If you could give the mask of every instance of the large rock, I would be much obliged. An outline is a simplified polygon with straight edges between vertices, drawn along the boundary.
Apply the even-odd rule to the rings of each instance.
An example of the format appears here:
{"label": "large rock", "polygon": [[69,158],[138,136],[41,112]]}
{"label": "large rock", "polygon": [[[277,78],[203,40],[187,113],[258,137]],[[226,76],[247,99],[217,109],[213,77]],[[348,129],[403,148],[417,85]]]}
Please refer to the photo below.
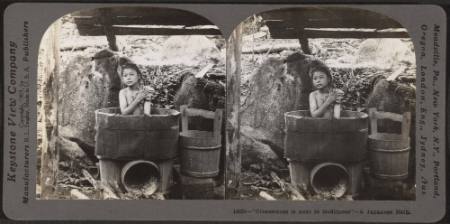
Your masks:
{"label": "large rock", "polygon": [[[373,90],[369,97],[367,106],[370,108],[375,108],[379,111],[391,112],[393,113],[402,114],[405,112],[411,112],[414,119],[415,111],[415,90],[410,86],[393,81],[389,81],[385,79],[379,79],[374,86]],[[379,128],[380,131],[393,132],[400,132],[400,128],[401,126],[398,122],[380,121],[381,124]],[[412,128],[415,125],[411,125]]]}
{"label": "large rock", "polygon": [[266,138],[267,140],[266,134],[261,131],[256,130],[248,126],[241,126],[240,131],[241,132],[240,143],[242,151],[242,159],[241,163],[243,168],[248,169],[252,167],[252,165],[259,164],[263,164],[267,165],[267,168],[271,168],[270,166],[280,167],[281,166],[286,166],[285,162],[282,157],[278,155],[273,151],[271,147],[263,142]]}
{"label": "large rock", "polygon": [[214,41],[212,41],[205,36],[197,35],[193,35],[189,36],[173,36],[169,38],[164,42],[159,51],[161,55],[160,56],[160,61],[162,61],[166,64],[176,64],[193,65],[197,65],[205,61],[218,61],[223,60],[223,56],[221,54]]}
{"label": "large rock", "polygon": [[[213,111],[217,109],[224,109],[225,103],[225,87],[217,82],[212,81],[202,78],[196,78],[193,74],[188,72],[184,74],[181,78],[181,85],[174,98],[174,106],[176,110],[179,110],[180,106],[184,105],[188,105],[189,108],[195,108]],[[192,124],[191,128],[198,130],[212,130],[212,120],[205,120],[197,118],[192,118],[190,122]]]}
{"label": "large rock", "polygon": [[87,144],[94,145],[95,137],[95,110],[104,107],[118,106],[118,93],[120,89],[120,79],[117,73],[118,60],[118,56],[106,50],[103,50],[92,57],[78,56],[72,59],[59,75],[59,98],[58,103],[59,125],[72,130],[73,136],[70,137],[79,139]]}
{"label": "large rock", "polygon": [[57,137],[56,144],[57,147],[60,153],[60,161],[66,161],[73,165],[73,166],[77,166],[77,167],[71,167],[74,168],[74,169],[78,167],[78,166],[82,166],[93,165],[93,161],[88,159],[87,155],[86,154],[78,145],[78,144],[64,137]]}
{"label": "large rock", "polygon": [[200,80],[195,77],[193,73],[187,72],[182,75],[181,79],[181,83],[180,87],[175,96],[174,103],[175,109],[179,110],[181,105],[187,105],[191,108],[195,108],[207,110],[210,109],[209,106],[208,97],[204,91],[201,85]]}
{"label": "large rock", "polygon": [[391,69],[395,70],[399,66],[404,63],[411,65],[411,64],[415,64],[415,55],[413,49],[412,42],[408,41],[404,41],[399,39],[368,39],[362,42],[356,54],[356,64],[361,67],[374,67],[384,69]]}
{"label": "large rock", "polygon": [[265,141],[268,144],[279,153],[283,151],[284,145],[284,126],[285,128],[284,113],[291,111],[309,108],[308,98],[310,93],[313,89],[311,81],[308,74],[311,66],[323,65],[323,63],[311,56],[294,53],[285,60],[277,58],[270,58],[262,64],[250,79],[249,95],[244,98],[240,113],[241,117],[241,125],[250,127],[267,133]]}

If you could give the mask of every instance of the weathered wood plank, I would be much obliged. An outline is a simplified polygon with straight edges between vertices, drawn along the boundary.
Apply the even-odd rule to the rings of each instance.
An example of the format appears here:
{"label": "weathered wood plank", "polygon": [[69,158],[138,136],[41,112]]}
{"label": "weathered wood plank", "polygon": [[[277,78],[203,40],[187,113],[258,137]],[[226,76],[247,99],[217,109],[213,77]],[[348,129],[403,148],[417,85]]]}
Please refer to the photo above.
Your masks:
{"label": "weathered wood plank", "polygon": [[411,118],[411,112],[406,112],[403,114],[402,129],[402,135],[403,139],[408,139],[410,134]]}
{"label": "weathered wood plank", "polygon": [[[304,22],[307,27],[312,28],[344,28],[367,29],[376,29],[399,28],[404,28],[399,24],[390,19],[379,19],[378,21],[370,20],[361,20],[357,21],[353,20],[350,20],[346,18],[332,18],[334,19],[321,17],[315,18],[305,18],[302,16]],[[267,26],[280,27],[294,27],[295,25],[294,21],[281,18],[277,20],[265,20],[264,22]],[[300,18],[300,15],[295,17]]]}
{"label": "weathered wood plank", "polygon": [[71,197],[72,199],[81,200],[89,200],[90,198],[80,191],[76,189],[72,189],[70,192]]}
{"label": "weathered wood plank", "polygon": [[399,122],[402,122],[403,120],[403,115],[395,113],[390,112],[378,111],[377,112],[376,108],[370,108],[371,116],[375,119],[387,119]]}
{"label": "weathered wood plank", "polygon": [[[113,24],[147,24],[170,25],[212,25],[212,22],[200,15],[187,11],[177,9],[149,7],[114,7],[108,8],[110,11]],[[95,9],[93,10],[84,10],[71,13],[75,17],[75,21],[77,24],[88,23],[92,20],[101,16],[100,9]]]}
{"label": "weathered wood plank", "polygon": [[[191,108],[187,108],[183,110],[186,116],[188,117],[195,116],[199,116],[208,119],[215,119],[215,115],[216,116],[215,112],[210,111],[201,109]],[[184,117],[183,114],[182,117]],[[184,106],[186,106],[185,104]]]}
{"label": "weathered wood plank", "polygon": [[268,193],[264,191],[261,191],[259,194],[259,196],[266,200],[276,200],[275,198]]}
{"label": "weathered wood plank", "polygon": [[[304,34],[305,38],[353,38],[357,39],[374,38],[409,38],[409,34],[405,31],[358,31],[336,30],[311,30],[305,29]],[[271,28],[269,27],[270,32],[273,39],[298,39],[298,32],[294,29],[287,29]]]}
{"label": "weathered wood plank", "polygon": [[377,117],[376,119],[375,115],[376,111],[377,111],[376,108],[369,108],[370,127],[371,132],[369,133],[372,135],[374,135],[378,133]]}
{"label": "weathered wood plank", "polygon": [[[115,35],[222,35],[221,30],[211,28],[197,29],[168,28],[156,28],[134,27],[121,27],[113,26],[111,29]],[[80,35],[85,36],[102,36],[106,34],[101,26],[88,26],[86,27],[78,27]]]}
{"label": "weathered wood plank", "polygon": [[291,8],[265,12],[261,14],[261,15],[264,20],[286,20],[294,23],[301,20],[305,21],[308,26],[320,28],[327,27],[334,27],[371,28],[383,29],[384,28],[399,28],[403,26],[396,21],[388,17],[378,13],[365,10],[349,8],[325,7],[316,8]]}
{"label": "weathered wood plank", "polygon": [[214,136],[218,143],[219,142],[220,142],[222,138],[221,134],[222,132],[222,127],[223,111],[222,109],[218,109],[215,111],[215,115],[213,127]]}
{"label": "weathered wood plank", "polygon": [[291,184],[284,181],[280,178],[278,176],[275,172],[271,172],[270,174],[273,179],[282,189],[285,192],[287,192],[292,200],[299,200],[304,201],[305,199],[305,198],[296,188],[296,187]]}
{"label": "weathered wood plank", "polygon": [[226,121],[226,144],[227,148],[226,152],[227,164],[226,174],[227,178],[226,182],[227,184],[227,194],[239,188],[241,168],[241,150],[239,145],[240,121],[239,115],[240,99],[240,90],[241,58],[242,26],[238,25],[230,37],[227,47],[226,63],[227,79],[227,86]]}
{"label": "weathered wood plank", "polygon": [[[209,25],[214,25],[209,21],[196,15],[192,15],[180,14],[181,15],[173,14],[168,14],[167,12],[164,14],[157,15],[133,16],[124,16],[112,15],[111,20],[112,24],[119,25],[146,25],[150,24],[170,26],[171,25],[196,26]],[[74,18],[74,22],[79,26],[89,26],[98,24],[98,17],[90,16],[78,16]]]}
{"label": "weathered wood plank", "polygon": [[58,134],[58,118],[57,114],[58,106],[58,86],[59,62],[59,40],[60,20],[57,20],[48,30],[44,37],[41,45],[42,47],[44,56],[42,58],[44,67],[42,70],[43,74],[38,74],[44,77],[43,100],[44,109],[43,118],[43,126],[47,130],[43,132],[43,143],[41,155],[41,171],[40,181],[42,190],[41,195],[42,199],[55,199],[55,189],[58,171],[58,165],[59,155],[58,150],[56,147],[56,137]]}

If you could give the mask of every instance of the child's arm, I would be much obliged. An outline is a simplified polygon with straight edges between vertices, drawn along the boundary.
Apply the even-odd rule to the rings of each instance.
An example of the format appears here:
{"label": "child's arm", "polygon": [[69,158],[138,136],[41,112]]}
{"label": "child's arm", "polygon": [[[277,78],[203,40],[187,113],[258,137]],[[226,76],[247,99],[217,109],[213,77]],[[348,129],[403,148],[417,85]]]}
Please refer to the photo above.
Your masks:
{"label": "child's arm", "polygon": [[335,101],[335,97],[334,94],[330,94],[326,101],[321,105],[318,105],[316,98],[316,93],[314,92],[312,92],[309,97],[310,106],[310,110],[311,116],[315,118],[324,116],[325,113],[331,104]]}
{"label": "child's arm", "polygon": [[119,103],[120,109],[122,114],[127,115],[132,114],[141,101],[145,98],[145,95],[143,93],[139,92],[135,100],[128,105],[127,102],[125,94],[125,91],[121,90],[119,93]]}

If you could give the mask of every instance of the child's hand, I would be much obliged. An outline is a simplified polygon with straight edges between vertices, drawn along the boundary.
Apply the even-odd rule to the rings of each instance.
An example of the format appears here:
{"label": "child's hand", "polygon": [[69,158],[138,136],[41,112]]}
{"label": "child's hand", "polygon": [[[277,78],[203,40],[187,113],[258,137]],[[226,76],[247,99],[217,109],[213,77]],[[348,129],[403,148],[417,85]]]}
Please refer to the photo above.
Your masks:
{"label": "child's hand", "polygon": [[342,90],[338,89],[333,89],[335,90],[330,91],[329,95],[325,103],[330,105],[335,102],[340,104],[343,98],[344,92]]}
{"label": "child's hand", "polygon": [[136,96],[135,101],[140,102],[145,99],[147,94],[146,93],[145,91],[141,90],[141,92],[140,90]]}
{"label": "child's hand", "polygon": [[325,104],[329,105],[333,104],[336,100],[337,99],[337,95],[333,92],[330,92],[328,96],[328,97],[324,103]]}
{"label": "child's hand", "polygon": [[145,100],[147,101],[151,101],[154,90],[152,87],[148,86],[144,86],[143,90],[145,93]]}
{"label": "child's hand", "polygon": [[145,97],[145,101],[151,101],[152,97],[152,94],[150,93],[146,93]]}
{"label": "child's hand", "polygon": [[335,93],[336,97],[336,103],[341,103],[344,96],[344,91],[343,91],[339,89],[335,89],[333,92]]}

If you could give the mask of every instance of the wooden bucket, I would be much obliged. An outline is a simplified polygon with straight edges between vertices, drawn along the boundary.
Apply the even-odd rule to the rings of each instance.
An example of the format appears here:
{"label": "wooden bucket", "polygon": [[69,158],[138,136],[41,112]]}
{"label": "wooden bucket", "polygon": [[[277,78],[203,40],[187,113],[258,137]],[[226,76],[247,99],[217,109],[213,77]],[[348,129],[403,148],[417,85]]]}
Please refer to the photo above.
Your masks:
{"label": "wooden bucket", "polygon": [[[213,177],[218,175],[219,170],[221,143],[222,110],[218,108],[215,112],[198,109],[188,108],[184,105],[180,107],[182,124],[182,131],[180,134],[181,173],[194,177]],[[188,117],[192,116],[196,116],[214,120],[214,127],[212,132],[208,131],[188,130]]]}
{"label": "wooden bucket", "polygon": [[[379,112],[374,108],[370,108],[369,114],[371,125],[371,134],[369,137],[369,156],[372,172],[375,177],[382,179],[398,180],[407,178],[408,172],[410,145],[409,130],[410,128],[411,116],[410,112],[407,112],[402,115],[388,112]],[[387,119],[403,123],[402,124],[402,134],[382,133],[378,133],[377,119]]]}

